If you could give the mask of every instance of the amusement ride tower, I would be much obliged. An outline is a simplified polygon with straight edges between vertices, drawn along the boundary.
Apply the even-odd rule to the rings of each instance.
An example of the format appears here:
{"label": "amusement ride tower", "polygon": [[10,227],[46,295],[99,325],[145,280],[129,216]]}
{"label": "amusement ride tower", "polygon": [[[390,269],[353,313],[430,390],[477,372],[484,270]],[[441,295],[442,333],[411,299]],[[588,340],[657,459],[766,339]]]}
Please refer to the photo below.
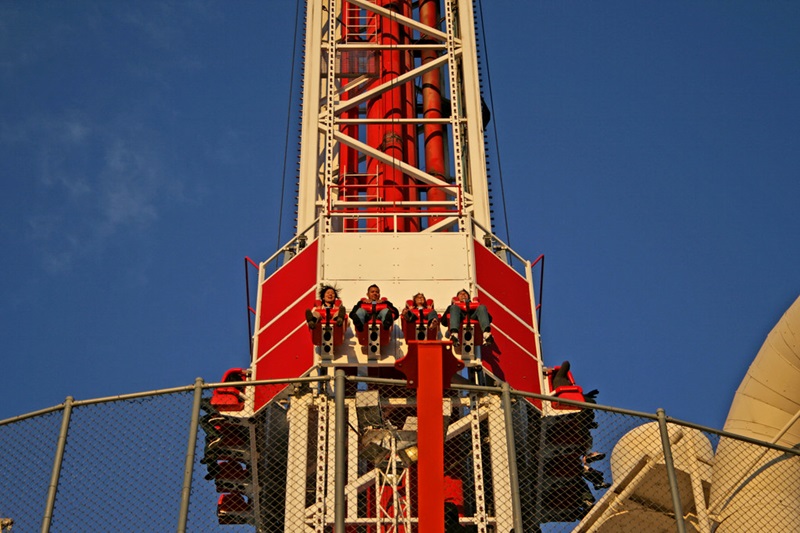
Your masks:
{"label": "amusement ride tower", "polygon": [[[499,399],[450,390],[451,379],[475,386],[490,384],[532,393],[556,392],[583,400],[579,386],[552,387],[541,358],[532,262],[520,257],[493,233],[484,141],[488,113],[481,97],[472,0],[307,0],[296,235],[272,257],[260,264],[251,368],[229,370],[226,381],[253,381],[329,377],[322,385],[265,384],[217,389],[203,423],[211,436],[204,459],[220,493],[217,512],[222,523],[251,523],[260,531],[443,531],[447,511],[450,531],[509,531],[525,522],[527,532],[537,529],[540,522],[578,519],[583,504],[568,482],[580,472],[580,454],[570,445],[547,445],[548,428],[555,423],[575,424],[575,410],[549,402],[524,401],[525,449],[516,451],[507,434],[512,415]],[[384,300],[358,302],[376,284],[382,297],[401,306],[418,293],[425,293],[425,312],[406,313],[394,323],[337,321],[339,306],[362,306],[369,318],[388,306]],[[561,482],[554,478],[549,494],[537,493],[534,482],[520,482],[509,466],[509,453],[524,454],[529,468],[547,477],[547,461],[562,456],[575,463]],[[456,304],[467,318],[480,304],[492,315],[491,330],[484,333],[473,318],[439,329],[441,313]],[[334,286],[339,296],[332,308],[321,307],[322,286]],[[405,379],[408,387],[381,386],[385,378]],[[346,432],[345,447],[336,448],[334,435],[339,428]],[[336,419],[336,400],[346,409],[347,420]],[[310,331],[306,310],[320,316]],[[345,382],[341,375],[378,381]],[[463,289],[470,295],[466,302],[453,298]]]}

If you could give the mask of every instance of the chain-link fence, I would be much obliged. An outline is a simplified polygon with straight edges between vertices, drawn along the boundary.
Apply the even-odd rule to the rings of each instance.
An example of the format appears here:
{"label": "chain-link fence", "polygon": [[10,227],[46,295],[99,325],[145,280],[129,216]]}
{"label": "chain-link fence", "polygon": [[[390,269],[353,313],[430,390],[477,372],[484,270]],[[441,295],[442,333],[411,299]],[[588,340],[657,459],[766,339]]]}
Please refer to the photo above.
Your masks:
{"label": "chain-link fence", "polygon": [[[256,386],[276,387],[275,382],[203,385],[89,401],[68,400],[61,406],[0,422],[0,530],[73,532],[100,531],[186,531],[333,532],[338,523],[348,533],[416,532],[421,494],[428,494],[428,487],[420,486],[417,404],[415,394],[400,381],[338,376],[286,381],[274,401],[254,415],[247,405]],[[445,532],[574,531],[800,531],[800,462],[796,450],[740,438],[656,414],[640,413],[519,393],[500,387],[464,385],[444,391],[442,411]]]}

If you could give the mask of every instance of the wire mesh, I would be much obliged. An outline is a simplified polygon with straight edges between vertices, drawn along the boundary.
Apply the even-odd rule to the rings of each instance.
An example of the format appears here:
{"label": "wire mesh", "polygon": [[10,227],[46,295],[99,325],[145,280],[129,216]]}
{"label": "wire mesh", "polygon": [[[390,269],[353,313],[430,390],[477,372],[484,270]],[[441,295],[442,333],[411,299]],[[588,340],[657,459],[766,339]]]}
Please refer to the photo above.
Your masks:
{"label": "wire mesh", "polygon": [[[800,460],[795,454],[692,428],[670,420],[663,436],[655,417],[589,407],[543,410],[540,398],[512,396],[509,428],[500,389],[485,392],[446,390],[442,407],[445,533],[509,532],[520,519],[523,531],[677,531],[677,517],[682,517],[687,531],[800,531]],[[336,411],[332,384],[324,380],[319,384],[294,384],[256,414],[247,411],[245,398],[256,387],[238,388],[242,403],[231,402],[228,393],[205,390],[195,450],[187,527],[188,531],[331,532],[337,512],[343,515],[348,533],[402,533],[417,531],[419,483],[416,397],[407,387],[347,382],[343,414]],[[51,524],[51,531],[171,531],[178,523],[192,410],[192,391],[93,403],[78,401],[72,409]],[[14,531],[34,531],[42,525],[63,414],[57,411],[0,423],[0,519],[14,520]],[[675,510],[662,438],[669,443],[680,507]],[[345,501],[336,501],[334,484],[337,472],[343,472]],[[345,416],[347,432],[340,443],[335,434],[336,416]],[[343,465],[335,461],[336,446],[346,449]]]}
{"label": "wire mesh", "polygon": [[187,527],[188,531],[252,531],[255,524],[262,524],[260,531],[283,531],[283,498],[274,498],[275,484],[266,480],[281,480],[281,494],[285,493],[286,433],[286,412],[279,404],[270,405],[255,415],[245,403],[246,388],[239,386],[217,388],[206,392],[201,403],[197,448],[195,456],[192,492]]}
{"label": "wire mesh", "polygon": [[723,436],[716,447],[715,462],[711,484],[709,513],[715,521],[721,525],[715,530],[719,532],[742,531],[800,531],[800,458],[796,455]]}
{"label": "wire mesh", "polygon": [[191,393],[183,393],[76,407],[72,411],[51,530],[83,532],[88,529],[111,531],[169,530],[175,528],[177,511],[179,507],[191,407]]}
{"label": "wire mesh", "polygon": [[41,526],[62,417],[62,412],[57,411],[0,426],[0,519],[12,520],[16,531],[37,531]]}
{"label": "wire mesh", "polygon": [[[535,428],[528,428],[529,440],[526,447],[534,452],[525,472],[519,476],[526,480],[524,495],[531,507],[524,517],[529,528],[542,524],[542,531],[585,531],[595,527],[608,531],[676,531],[671,495],[657,423],[649,419],[588,409],[577,410],[567,409],[553,415],[539,418]],[[653,529],[647,528],[641,516],[644,511],[653,517]]]}

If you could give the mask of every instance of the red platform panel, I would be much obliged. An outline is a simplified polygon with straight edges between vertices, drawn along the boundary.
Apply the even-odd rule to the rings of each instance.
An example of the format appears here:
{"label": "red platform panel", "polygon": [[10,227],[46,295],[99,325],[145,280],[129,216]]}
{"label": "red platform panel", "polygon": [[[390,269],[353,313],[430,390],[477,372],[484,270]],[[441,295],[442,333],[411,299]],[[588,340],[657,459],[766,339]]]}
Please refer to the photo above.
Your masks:
{"label": "red platform panel", "polygon": [[[493,328],[494,345],[481,347],[481,360],[483,364],[489,371],[500,379],[507,382],[513,389],[533,393],[541,393],[537,361],[526,353],[509,338],[497,329]],[[534,405],[540,406],[540,402],[535,400]]]}
{"label": "red platform panel", "polygon": [[[486,306],[492,316],[492,323],[499,326],[506,334],[529,351],[532,355],[536,356],[536,351],[535,334],[530,323],[524,323],[497,304],[489,294],[479,291],[479,296],[482,304]],[[505,302],[499,301],[505,305]]]}
{"label": "red platform panel", "polygon": [[[279,269],[262,284],[259,293],[260,303],[257,334],[254,345],[255,380],[270,379],[296,378],[306,373],[314,365],[314,348],[305,323],[305,310],[314,306],[317,280],[318,241],[314,241],[298,255]],[[256,386],[254,407],[257,411],[276,396],[285,386]]]}
{"label": "red platform panel", "polygon": [[[256,363],[255,380],[274,379],[289,379],[299,377],[306,373],[314,364],[314,349],[307,328],[303,327],[293,333]],[[270,401],[286,387],[285,385],[262,385],[256,387],[254,408],[257,410]]]}
{"label": "red platform panel", "polygon": [[[295,330],[301,322],[305,325],[305,310],[313,307],[314,301],[314,294],[311,292],[291,307],[271,309],[275,315],[271,323],[265,328],[259,332],[256,355],[256,360],[266,353],[272,350],[272,348]],[[314,344],[309,340],[309,345]],[[308,331],[305,327],[308,337]],[[311,288],[307,286],[307,290]]]}
{"label": "red platform panel", "polygon": [[[541,393],[535,335],[533,331],[533,313],[530,288],[527,280],[492,253],[479,242],[475,241],[476,280],[480,290],[481,303],[487,306],[489,312],[492,316],[492,330],[494,343],[491,347],[481,347],[481,359],[485,367],[499,378],[509,383],[514,389],[535,393]],[[502,308],[498,303],[502,304],[508,311]]]}
{"label": "red platform panel", "polygon": [[[476,273],[478,283],[484,291],[518,315],[522,321],[529,325],[532,325],[532,312],[529,286],[527,280],[491,252],[481,243],[474,241],[473,246],[475,251]],[[490,312],[494,317],[494,313],[491,308]]]}
{"label": "red platform panel", "polygon": [[[318,240],[315,240],[300,253],[270,276],[262,285],[259,293],[260,311],[258,323],[258,330],[275,318],[277,311],[285,309],[310,288],[316,285],[316,281],[318,249]],[[308,307],[312,307],[316,296],[312,295]]]}

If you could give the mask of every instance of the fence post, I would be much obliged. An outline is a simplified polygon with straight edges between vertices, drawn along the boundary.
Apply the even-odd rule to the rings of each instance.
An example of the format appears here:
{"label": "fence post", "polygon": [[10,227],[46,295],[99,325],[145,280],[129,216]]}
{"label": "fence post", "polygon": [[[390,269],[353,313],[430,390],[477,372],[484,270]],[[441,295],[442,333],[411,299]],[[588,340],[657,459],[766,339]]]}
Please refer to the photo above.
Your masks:
{"label": "fence post", "polygon": [[346,460],[346,439],[347,417],[345,407],[345,375],[343,369],[336,369],[335,374],[335,427],[334,442],[335,450],[334,497],[334,514],[335,524],[334,533],[345,533],[345,477],[347,465]]}
{"label": "fence post", "polygon": [[664,409],[660,408],[657,411],[658,422],[662,444],[666,469],[669,482],[678,533],[686,533],[682,507],[674,465]]}
{"label": "fence post", "polygon": [[195,381],[193,402],[185,462],[183,484],[177,531],[180,533],[185,533],[186,531],[191,489],[199,421],[199,414],[201,405],[203,380],[198,377]]}
{"label": "fence post", "polygon": [[65,400],[61,426],[52,470],[50,483],[47,496],[46,505],[41,528],[41,533],[48,533],[52,520],[54,507],[66,443],[66,440],[70,422],[72,409],[73,397],[68,396]]}
{"label": "fence post", "polygon": [[515,531],[523,532],[523,527],[521,509],[521,503],[519,491],[519,481],[517,467],[513,425],[511,398],[510,397],[510,388],[507,382],[503,382],[502,387],[502,404],[505,421],[508,459],[509,479],[511,486],[513,522]]}

